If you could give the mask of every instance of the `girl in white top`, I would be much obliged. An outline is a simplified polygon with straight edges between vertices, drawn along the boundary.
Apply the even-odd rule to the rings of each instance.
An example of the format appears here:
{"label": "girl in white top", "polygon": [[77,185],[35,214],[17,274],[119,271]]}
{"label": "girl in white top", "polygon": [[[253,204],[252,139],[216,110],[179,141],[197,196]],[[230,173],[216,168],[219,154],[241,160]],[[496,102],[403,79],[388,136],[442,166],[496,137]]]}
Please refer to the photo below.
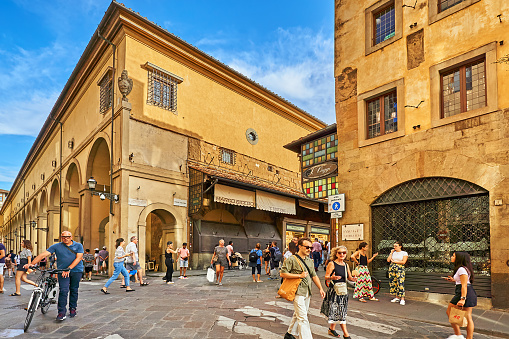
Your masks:
{"label": "girl in white top", "polygon": [[387,259],[388,263],[390,261],[389,272],[390,294],[394,295],[396,297],[390,301],[394,303],[400,302],[400,305],[405,305],[405,291],[404,287],[405,277],[405,265],[407,261],[408,257],[408,253],[402,250],[403,247],[401,242],[398,241],[393,244],[394,249],[391,252]]}
{"label": "girl in white top", "polygon": [[[467,326],[467,339],[473,339],[474,325],[472,318],[472,308],[477,305],[477,296],[471,284],[474,279],[473,269],[469,253],[464,252],[454,252],[451,258],[451,262],[454,263],[454,275],[442,278],[451,282],[455,282],[455,296],[451,299],[446,313],[448,317],[451,309],[458,306],[463,308],[466,312]],[[451,324],[455,333],[455,334],[448,337],[448,339],[464,339],[464,336],[461,334],[459,325]]]}

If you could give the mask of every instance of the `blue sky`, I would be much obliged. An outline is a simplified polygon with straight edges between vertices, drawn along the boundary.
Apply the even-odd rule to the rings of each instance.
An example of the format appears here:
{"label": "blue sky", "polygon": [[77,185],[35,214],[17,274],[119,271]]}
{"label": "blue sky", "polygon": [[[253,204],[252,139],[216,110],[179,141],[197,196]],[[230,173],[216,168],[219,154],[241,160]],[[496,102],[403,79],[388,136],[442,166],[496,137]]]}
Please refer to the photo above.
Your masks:
{"label": "blue sky", "polygon": [[[334,102],[333,53],[334,2],[330,0],[259,0],[255,1],[171,0],[122,0],[126,6],[264,86],[327,123],[335,123]],[[0,188],[9,189],[42,125],[110,3],[104,0],[0,0],[0,119]]]}

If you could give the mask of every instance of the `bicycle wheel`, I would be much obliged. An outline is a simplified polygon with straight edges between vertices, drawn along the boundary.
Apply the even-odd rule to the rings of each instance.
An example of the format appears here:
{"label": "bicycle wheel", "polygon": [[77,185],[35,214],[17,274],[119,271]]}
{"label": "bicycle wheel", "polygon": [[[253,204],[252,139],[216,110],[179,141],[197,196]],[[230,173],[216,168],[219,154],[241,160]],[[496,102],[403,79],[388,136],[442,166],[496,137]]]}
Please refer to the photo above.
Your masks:
{"label": "bicycle wheel", "polygon": [[375,295],[379,292],[380,288],[380,281],[374,277],[371,277],[372,283],[372,287],[374,295]]}
{"label": "bicycle wheel", "polygon": [[27,331],[30,325],[36,310],[39,300],[41,297],[41,291],[37,290],[32,293],[32,296],[29,304],[27,310],[27,314],[24,325],[24,332],[28,332]]}

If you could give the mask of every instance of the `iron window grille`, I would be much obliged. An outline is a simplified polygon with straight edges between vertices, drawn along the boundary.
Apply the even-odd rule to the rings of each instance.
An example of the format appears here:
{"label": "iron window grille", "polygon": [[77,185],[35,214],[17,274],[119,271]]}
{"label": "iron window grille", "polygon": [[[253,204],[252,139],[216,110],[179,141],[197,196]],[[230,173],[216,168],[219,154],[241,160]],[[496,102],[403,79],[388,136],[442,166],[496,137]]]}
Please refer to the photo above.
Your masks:
{"label": "iron window grille", "polygon": [[441,86],[442,118],[443,118],[484,107],[487,105],[485,58],[482,58],[447,71],[441,74]]}
{"label": "iron window grille", "polygon": [[189,171],[189,201],[190,201],[188,209],[190,216],[199,212],[202,206],[203,200],[203,188],[205,177],[203,173],[194,169],[190,168]]}
{"label": "iron window grille", "polygon": [[111,71],[107,71],[106,73],[100,82],[100,112],[104,114],[107,110],[111,108],[112,104],[112,98],[113,94],[112,85],[113,84],[112,73]]}
{"label": "iron window grille", "polygon": [[452,7],[464,1],[465,0],[439,0],[438,3],[438,11],[439,13]]}
{"label": "iron window grille", "polygon": [[378,44],[391,38],[395,36],[396,30],[395,11],[395,7],[394,2],[388,6],[373,14],[373,46]]}
{"label": "iron window grille", "polygon": [[368,139],[398,131],[397,120],[397,94],[395,90],[393,92],[385,94],[374,99],[367,101],[367,137]]}
{"label": "iron window grille", "polygon": [[233,151],[228,149],[224,149],[224,148],[220,150],[220,158],[219,158],[221,162],[227,164],[231,165],[235,165],[236,159],[236,153]]}
{"label": "iron window grille", "polygon": [[176,113],[177,111],[177,87],[178,81],[169,75],[156,69],[153,69],[148,71],[148,96],[147,103]]}

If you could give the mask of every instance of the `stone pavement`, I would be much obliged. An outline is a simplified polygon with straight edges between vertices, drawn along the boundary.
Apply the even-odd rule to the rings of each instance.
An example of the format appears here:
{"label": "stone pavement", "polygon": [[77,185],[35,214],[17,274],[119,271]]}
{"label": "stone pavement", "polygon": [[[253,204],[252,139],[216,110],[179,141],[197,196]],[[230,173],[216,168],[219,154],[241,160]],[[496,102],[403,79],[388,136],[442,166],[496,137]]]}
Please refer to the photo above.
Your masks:
{"label": "stone pavement", "polygon": [[[207,282],[203,271],[190,271],[186,280],[174,279],[175,285],[167,285],[161,280],[162,274],[149,274],[150,287],[132,286],[137,290],[129,294],[119,287],[119,280],[109,287],[110,295],[104,295],[99,290],[106,280],[95,276],[93,282],[83,282],[80,286],[80,295],[77,317],[57,323],[54,319],[56,315],[56,306],[51,306],[49,313],[44,315],[39,312],[35,315],[28,333],[24,334],[22,329],[26,312],[24,308],[29,300],[31,287],[23,284],[22,297],[7,296],[14,291],[13,279],[6,279],[6,292],[0,295],[0,338],[105,338],[109,339],[148,338],[259,338],[267,339],[282,338],[293,313],[292,303],[275,298],[278,282],[266,280],[262,283],[253,283],[249,271],[226,271],[222,287]],[[355,339],[374,338],[447,338],[452,332],[445,315],[445,306],[409,300],[406,306],[389,303],[390,296],[379,293],[380,302],[361,303],[350,298],[347,322],[351,337]],[[475,310],[476,338],[491,338],[497,335],[509,338],[509,314],[504,312]],[[320,299],[315,287],[309,317],[314,338],[328,338],[326,320],[319,315]]]}

